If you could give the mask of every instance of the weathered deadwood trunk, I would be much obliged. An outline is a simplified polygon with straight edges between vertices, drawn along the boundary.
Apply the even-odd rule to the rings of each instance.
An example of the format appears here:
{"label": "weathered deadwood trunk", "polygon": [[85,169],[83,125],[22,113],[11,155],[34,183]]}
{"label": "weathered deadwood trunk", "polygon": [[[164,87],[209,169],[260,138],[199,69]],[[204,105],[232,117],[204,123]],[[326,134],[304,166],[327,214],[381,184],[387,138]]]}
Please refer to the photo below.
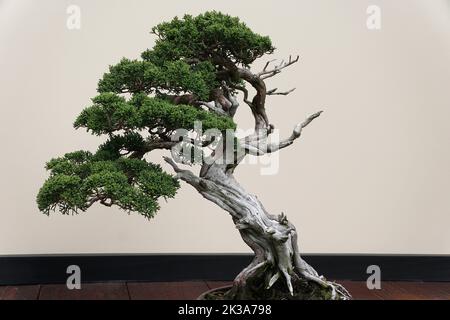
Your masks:
{"label": "weathered deadwood trunk", "polygon": [[319,276],[315,270],[301,258],[297,243],[297,233],[295,227],[289,222],[284,214],[278,216],[269,214],[257,197],[248,193],[236,180],[233,175],[233,168],[215,163],[211,165],[205,165],[200,176],[196,176],[189,171],[180,170],[170,159],[166,159],[176,170],[179,178],[195,187],[201,195],[219,206],[231,215],[235,225],[246,244],[252,249],[255,255],[252,263],[241,272],[235,279],[233,288],[226,294],[225,299],[253,300],[262,299],[349,299],[350,295],[343,287],[335,283],[330,282]]}

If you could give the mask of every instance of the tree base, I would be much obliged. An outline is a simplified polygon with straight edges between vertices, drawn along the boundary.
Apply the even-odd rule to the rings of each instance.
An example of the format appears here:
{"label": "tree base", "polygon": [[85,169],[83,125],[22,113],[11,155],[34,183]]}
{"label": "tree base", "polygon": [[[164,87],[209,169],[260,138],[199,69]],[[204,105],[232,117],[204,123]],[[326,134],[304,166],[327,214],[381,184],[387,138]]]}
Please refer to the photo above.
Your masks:
{"label": "tree base", "polygon": [[[332,300],[332,288],[325,288],[314,282],[309,281],[302,279],[293,282],[294,291],[294,295],[291,295],[287,289],[282,283],[276,284],[270,289],[266,289],[259,285],[248,285],[244,287],[228,286],[209,291],[201,295],[198,299],[201,300],[222,300],[226,301],[237,300],[290,300]],[[339,292],[337,292],[334,300],[350,300],[352,296]]]}

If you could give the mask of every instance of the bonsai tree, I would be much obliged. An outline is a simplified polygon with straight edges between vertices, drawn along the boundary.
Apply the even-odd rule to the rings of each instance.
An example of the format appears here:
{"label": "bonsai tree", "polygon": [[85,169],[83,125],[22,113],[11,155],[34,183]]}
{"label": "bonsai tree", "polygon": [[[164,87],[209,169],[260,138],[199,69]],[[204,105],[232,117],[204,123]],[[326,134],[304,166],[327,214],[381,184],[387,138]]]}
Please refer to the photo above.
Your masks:
{"label": "bonsai tree", "polygon": [[[217,12],[208,12],[195,17],[189,15],[159,24],[151,30],[157,38],[153,49],[143,52],[139,60],[123,59],[109,70],[98,83],[98,96],[92,99],[93,104],[82,111],[74,123],[75,128],[83,128],[95,135],[104,135],[108,138],[95,152],[77,151],[49,161],[46,166],[51,175],[41,188],[37,198],[38,207],[45,215],[56,209],[63,214],[84,212],[96,203],[109,207],[116,206],[128,212],[138,212],[150,220],[159,209],[158,198],[174,198],[181,180],[192,186],[204,197],[229,213],[243,240],[254,251],[254,260],[236,278],[233,286],[225,295],[225,299],[347,299],[351,297],[343,287],[320,276],[300,255],[296,230],[284,214],[278,215],[269,213],[257,197],[247,192],[234,177],[235,170],[248,155],[258,156],[273,153],[292,145],[302,132],[321,112],[312,115],[294,128],[291,136],[278,142],[269,142],[274,129],[266,112],[266,97],[270,95],[286,95],[290,93],[267,89],[267,81],[298,61],[298,56],[274,66],[269,61],[259,73],[251,71],[250,66],[257,59],[273,53],[275,49],[269,37],[256,34],[237,18]],[[235,138],[233,132],[236,128],[234,117],[241,104],[249,108],[254,118],[254,133],[242,139]],[[164,160],[172,166],[177,176],[164,172],[160,166],[147,161],[145,156],[155,150],[171,151]],[[202,130],[216,129],[221,135],[197,133],[196,122],[201,122]],[[202,166],[199,175],[184,169],[185,164]]]}

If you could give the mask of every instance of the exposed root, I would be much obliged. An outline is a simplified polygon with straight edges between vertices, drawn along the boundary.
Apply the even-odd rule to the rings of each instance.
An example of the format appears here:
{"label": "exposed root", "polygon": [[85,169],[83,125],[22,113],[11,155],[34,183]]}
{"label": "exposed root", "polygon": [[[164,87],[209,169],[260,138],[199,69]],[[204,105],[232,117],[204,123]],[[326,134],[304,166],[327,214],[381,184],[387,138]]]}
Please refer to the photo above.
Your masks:
{"label": "exposed root", "polygon": [[255,272],[259,269],[265,266],[268,263],[265,261],[263,262],[262,262],[256,265],[248,270],[246,271],[249,273]]}
{"label": "exposed root", "polygon": [[286,269],[283,269],[282,272],[285,277],[287,286],[290,294],[292,295],[290,296],[294,296],[294,291],[292,283],[290,274],[288,273]]}
{"label": "exposed root", "polygon": [[349,292],[341,285],[333,282],[327,281],[324,277],[320,277],[315,275],[313,275],[307,272],[301,271],[301,275],[306,279],[319,285],[325,288],[331,289],[331,300],[335,300],[339,297],[339,300],[347,300],[351,299],[351,296]]}
{"label": "exposed root", "polygon": [[266,289],[271,289],[272,287],[280,277],[280,274],[281,273],[277,272],[270,278],[268,286],[267,285]]}
{"label": "exposed root", "polygon": [[[173,167],[178,177],[196,188],[202,196],[218,205],[231,214],[236,227],[247,245],[254,251],[255,257],[251,264],[237,276],[232,290],[224,295],[226,299],[239,300],[266,300],[270,299],[309,300],[346,300],[351,298],[350,294],[340,285],[329,281],[322,277],[306,262],[300,256],[296,229],[288,220],[285,214],[273,215],[267,211],[257,197],[247,193],[227,171],[225,166],[215,165],[210,166],[199,178],[191,172],[180,168],[170,158],[164,159]],[[294,134],[296,138],[301,132],[301,128],[305,126],[321,113],[319,113],[309,118]]]}
{"label": "exposed root", "polygon": [[236,280],[232,289],[223,295],[220,299],[229,300],[350,300],[351,296],[345,288],[338,284],[327,280],[321,276],[317,276],[315,270],[311,268],[313,272],[306,271],[306,268],[299,270],[295,267],[294,270],[288,271],[288,266],[281,269],[279,263],[270,263],[266,261],[258,263],[256,259]]}
{"label": "exposed root", "polygon": [[288,288],[287,281],[282,281],[283,278],[281,272],[275,272],[272,277],[268,280],[268,286],[264,285],[264,274],[251,278],[247,279],[244,285],[235,284],[232,289],[219,299],[230,300],[347,300],[352,299],[350,295],[343,287],[338,284],[330,282],[320,278],[316,278],[311,276],[311,280],[306,279],[306,277],[302,277],[295,274],[290,275],[290,282],[292,286],[292,291]]}

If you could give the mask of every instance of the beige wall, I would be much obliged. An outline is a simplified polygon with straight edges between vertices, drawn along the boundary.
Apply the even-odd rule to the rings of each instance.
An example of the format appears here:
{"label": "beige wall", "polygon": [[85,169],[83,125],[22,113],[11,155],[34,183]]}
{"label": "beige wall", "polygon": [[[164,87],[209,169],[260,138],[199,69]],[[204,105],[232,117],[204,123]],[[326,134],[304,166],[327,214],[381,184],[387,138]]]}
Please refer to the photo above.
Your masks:
{"label": "beige wall", "polygon": [[[271,98],[268,103],[269,116],[284,136],[289,134],[294,124],[318,109],[325,109],[325,114],[305,131],[303,139],[280,155],[280,172],[273,176],[261,176],[258,166],[246,165],[237,174],[245,186],[260,197],[270,211],[277,213],[284,211],[299,228],[302,251],[309,253],[373,253],[450,254],[450,124],[450,4],[445,0],[347,1],[258,1],[211,1],[207,0],[121,1],[102,0],[42,1],[0,0],[0,136],[2,154],[0,160],[0,254],[77,253],[154,253],[247,252],[226,213],[207,202],[185,184],[175,200],[162,204],[162,210],[151,223],[136,214],[128,215],[118,210],[96,207],[79,216],[41,215],[36,208],[35,197],[46,176],[43,164],[52,157],[78,149],[94,150],[100,139],[72,129],[73,119],[95,94],[96,83],[107,67],[123,56],[135,57],[154,42],[148,31],[157,23],[185,13],[196,14],[210,8],[239,16],[259,33],[270,35],[277,48],[276,57],[283,58],[290,54],[301,54],[301,63],[285,72],[273,81],[273,86],[288,89],[295,86],[299,89],[289,97]],[[82,8],[82,28],[79,32],[66,30],[66,6],[72,3]],[[369,32],[366,27],[366,9],[369,4],[379,4],[382,10],[382,30]],[[248,109],[243,106],[238,116],[244,129],[252,125]],[[160,162],[161,153],[150,158]]]}

